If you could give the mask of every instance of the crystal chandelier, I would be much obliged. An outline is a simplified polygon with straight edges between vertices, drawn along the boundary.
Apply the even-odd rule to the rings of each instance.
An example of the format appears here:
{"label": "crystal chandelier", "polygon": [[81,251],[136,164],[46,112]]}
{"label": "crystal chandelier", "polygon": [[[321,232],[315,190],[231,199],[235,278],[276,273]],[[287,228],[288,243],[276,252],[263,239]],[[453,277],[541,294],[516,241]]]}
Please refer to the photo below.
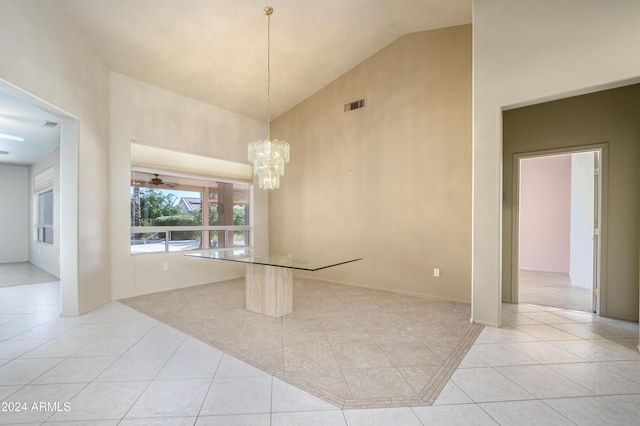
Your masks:
{"label": "crystal chandelier", "polygon": [[284,171],[285,163],[289,163],[289,144],[285,142],[276,139],[272,140],[270,133],[270,29],[270,18],[273,11],[273,7],[265,7],[264,12],[268,19],[267,44],[267,139],[250,142],[248,146],[248,159],[253,165],[254,175],[259,177],[259,187],[263,189],[277,189],[280,185],[280,176],[284,175]]}

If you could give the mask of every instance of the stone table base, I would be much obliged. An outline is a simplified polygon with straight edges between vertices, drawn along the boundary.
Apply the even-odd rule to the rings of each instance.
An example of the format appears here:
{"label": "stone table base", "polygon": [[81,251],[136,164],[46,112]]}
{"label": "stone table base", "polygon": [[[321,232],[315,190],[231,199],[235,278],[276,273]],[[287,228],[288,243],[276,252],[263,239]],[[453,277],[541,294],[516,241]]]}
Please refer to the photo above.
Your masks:
{"label": "stone table base", "polygon": [[274,317],[280,317],[288,314],[293,311],[293,303],[292,299],[293,291],[293,274],[291,269],[257,264],[247,264],[245,283],[246,293],[245,298],[247,310]]}

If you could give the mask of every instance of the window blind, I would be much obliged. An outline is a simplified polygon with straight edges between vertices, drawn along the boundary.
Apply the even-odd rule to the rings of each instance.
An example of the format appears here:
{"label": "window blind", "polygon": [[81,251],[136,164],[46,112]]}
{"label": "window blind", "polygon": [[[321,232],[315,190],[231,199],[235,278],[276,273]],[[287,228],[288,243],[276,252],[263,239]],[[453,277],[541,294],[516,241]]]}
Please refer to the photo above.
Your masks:
{"label": "window blind", "polygon": [[52,189],[54,182],[54,171],[53,166],[39,173],[34,176],[34,194],[38,194]]}

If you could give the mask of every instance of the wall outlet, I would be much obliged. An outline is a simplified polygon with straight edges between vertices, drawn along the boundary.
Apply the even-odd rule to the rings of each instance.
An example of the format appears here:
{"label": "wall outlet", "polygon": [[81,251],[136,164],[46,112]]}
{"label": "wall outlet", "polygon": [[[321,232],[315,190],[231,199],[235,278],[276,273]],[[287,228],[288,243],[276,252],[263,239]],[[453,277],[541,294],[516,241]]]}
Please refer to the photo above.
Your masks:
{"label": "wall outlet", "polygon": [[439,277],[440,275],[440,269],[438,268],[434,268],[434,277]]}
{"label": "wall outlet", "polygon": [[168,268],[168,264],[167,262],[163,262],[162,264],[162,268],[164,271],[168,270],[169,266]]}

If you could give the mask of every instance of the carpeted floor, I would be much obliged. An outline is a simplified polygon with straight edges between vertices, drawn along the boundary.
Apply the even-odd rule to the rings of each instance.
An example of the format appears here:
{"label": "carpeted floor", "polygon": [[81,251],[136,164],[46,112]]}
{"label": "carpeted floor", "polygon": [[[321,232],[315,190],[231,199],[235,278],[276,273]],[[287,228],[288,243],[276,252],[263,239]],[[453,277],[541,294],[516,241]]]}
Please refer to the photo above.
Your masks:
{"label": "carpeted floor", "polygon": [[121,302],[209,344],[341,408],[368,408],[431,405],[455,370],[483,327],[469,323],[470,305],[440,301],[319,281],[294,280],[294,313],[278,319],[244,310],[244,280],[240,279],[126,299]]}
{"label": "carpeted floor", "polygon": [[4,287],[27,284],[45,283],[59,281],[59,278],[54,276],[43,270],[28,262],[19,262],[17,263],[0,263],[0,287]]}

